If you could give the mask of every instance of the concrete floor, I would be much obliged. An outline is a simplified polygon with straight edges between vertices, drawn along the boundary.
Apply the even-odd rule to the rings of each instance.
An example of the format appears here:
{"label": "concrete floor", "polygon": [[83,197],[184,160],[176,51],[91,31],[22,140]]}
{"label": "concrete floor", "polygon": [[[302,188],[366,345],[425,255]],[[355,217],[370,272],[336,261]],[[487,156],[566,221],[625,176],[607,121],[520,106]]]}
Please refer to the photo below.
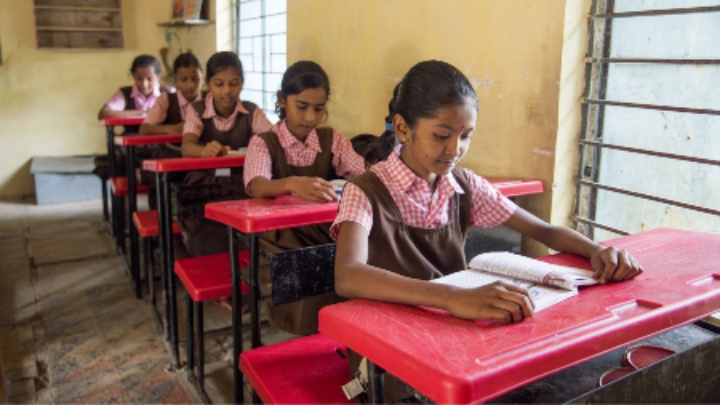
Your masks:
{"label": "concrete floor", "polygon": [[[0,390],[0,402],[27,403],[105,402],[153,403],[201,403],[200,398],[184,372],[169,373],[165,371],[171,360],[169,346],[163,338],[148,302],[134,297],[124,259],[115,252],[112,240],[102,219],[100,201],[40,206],[21,202],[0,202],[0,374],[5,388]],[[233,403],[231,356],[232,336],[206,337],[206,390],[213,403]],[[230,315],[217,305],[205,305],[206,330],[230,325]],[[269,344],[295,337],[263,325],[263,342]],[[185,296],[182,285],[178,283],[180,330],[181,337],[185,336]],[[185,347],[181,343],[181,358],[185,361]]]}

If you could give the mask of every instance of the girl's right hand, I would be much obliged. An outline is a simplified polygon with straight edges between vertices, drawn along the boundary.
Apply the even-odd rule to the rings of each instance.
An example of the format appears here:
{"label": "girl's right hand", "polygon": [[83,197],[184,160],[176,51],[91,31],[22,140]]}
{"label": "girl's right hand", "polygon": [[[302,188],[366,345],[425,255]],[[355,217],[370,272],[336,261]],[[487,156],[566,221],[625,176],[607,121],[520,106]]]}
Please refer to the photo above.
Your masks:
{"label": "girl's right hand", "polygon": [[230,148],[229,146],[225,146],[217,141],[212,141],[205,145],[201,153],[201,157],[212,157],[225,155]]}
{"label": "girl's right hand", "polygon": [[291,184],[291,192],[296,195],[306,200],[326,202],[334,201],[338,199],[333,186],[327,180],[317,177],[307,177],[300,176],[292,178]]}
{"label": "girl's right hand", "polygon": [[509,284],[498,281],[481,287],[469,289],[459,289],[450,299],[446,309],[454,316],[465,319],[494,319],[504,323],[518,322],[534,314],[534,306],[531,299],[526,290]]}

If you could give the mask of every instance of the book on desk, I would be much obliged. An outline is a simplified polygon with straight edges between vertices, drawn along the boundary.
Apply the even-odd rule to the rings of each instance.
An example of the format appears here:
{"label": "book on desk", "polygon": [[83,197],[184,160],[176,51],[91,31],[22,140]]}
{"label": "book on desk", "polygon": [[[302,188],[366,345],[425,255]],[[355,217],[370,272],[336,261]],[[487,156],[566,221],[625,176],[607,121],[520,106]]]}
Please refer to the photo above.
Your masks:
{"label": "book on desk", "polygon": [[508,252],[491,252],[475,256],[469,263],[469,268],[435,280],[433,282],[465,288],[476,288],[499,281],[511,284],[526,289],[533,301],[536,312],[549,307],[555,304],[578,294],[578,286],[594,285],[597,281],[592,278],[592,272],[588,270],[553,264],[543,262]]}

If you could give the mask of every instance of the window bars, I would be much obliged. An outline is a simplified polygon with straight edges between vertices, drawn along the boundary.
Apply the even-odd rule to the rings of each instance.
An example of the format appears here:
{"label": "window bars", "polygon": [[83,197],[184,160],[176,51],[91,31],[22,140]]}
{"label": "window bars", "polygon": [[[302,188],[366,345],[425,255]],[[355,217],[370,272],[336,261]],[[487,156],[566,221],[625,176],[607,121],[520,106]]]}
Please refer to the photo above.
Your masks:
{"label": "window bars", "polygon": [[[601,176],[601,165],[603,156],[611,151],[623,151],[633,158],[646,156],[701,165],[706,168],[720,167],[720,160],[700,156],[693,154],[671,153],[659,150],[653,150],[654,144],[650,147],[637,147],[620,145],[617,141],[613,143],[605,139],[606,111],[607,107],[698,115],[720,116],[720,110],[715,108],[701,108],[659,104],[631,102],[608,97],[608,87],[612,78],[609,74],[611,67],[620,65],[641,64],[654,66],[671,65],[719,66],[720,59],[704,58],[664,57],[613,56],[610,45],[625,38],[613,36],[613,26],[617,19],[652,18],[673,15],[712,13],[720,12],[720,5],[686,8],[616,11],[616,5],[621,0],[593,0],[589,21],[589,46],[586,61],[586,87],[582,105],[583,117],[579,144],[580,152],[576,199],[575,220],[577,230],[594,239],[598,229],[621,235],[639,231],[636,226],[623,223],[617,226],[607,223],[611,215],[601,215],[598,221],[598,195],[603,191],[659,203],[720,217],[720,211],[703,205],[638,191],[639,185],[646,180],[639,173],[630,181],[623,181],[624,187],[613,186],[607,177]],[[626,32],[638,36],[634,30]],[[623,134],[628,139],[631,134]],[[706,89],[712,92],[718,89]]]}

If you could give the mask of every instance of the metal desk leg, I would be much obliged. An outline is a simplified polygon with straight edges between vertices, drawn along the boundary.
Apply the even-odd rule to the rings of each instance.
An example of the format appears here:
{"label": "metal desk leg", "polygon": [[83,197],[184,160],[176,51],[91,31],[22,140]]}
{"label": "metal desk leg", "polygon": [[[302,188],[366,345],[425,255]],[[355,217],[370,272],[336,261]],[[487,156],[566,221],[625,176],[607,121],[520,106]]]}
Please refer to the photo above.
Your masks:
{"label": "metal desk leg", "polygon": [[[250,303],[251,325],[251,344],[253,349],[262,346],[260,328],[261,324],[260,313],[261,298],[260,294],[259,271],[259,259],[260,255],[259,242],[259,234],[253,233],[249,235],[250,261]],[[253,403],[262,403],[254,390],[252,392],[252,399]]]}
{"label": "metal desk leg", "polygon": [[[108,181],[115,176],[115,165],[114,142],[114,130],[112,126],[106,126],[106,136],[107,156],[108,168],[106,181]],[[110,213],[112,220],[111,229],[116,240],[116,249],[119,248],[118,237],[118,206],[118,199],[111,192],[111,202]]]}
{"label": "metal desk leg", "polygon": [[179,343],[177,318],[176,286],[173,269],[174,263],[174,252],[172,230],[172,211],[169,203],[170,197],[169,184],[166,173],[162,173],[161,187],[158,191],[162,202],[158,207],[161,225],[160,233],[162,236],[163,270],[165,276],[166,308],[165,316],[168,327],[168,333],[171,345],[171,349],[173,358],[172,371],[178,371],[182,369],[179,356]]}
{"label": "metal desk leg", "polygon": [[374,363],[368,360],[367,362],[368,370],[368,391],[370,404],[380,404],[385,403],[384,386],[384,377],[385,371]]}
{"label": "metal desk leg", "polygon": [[[244,399],[244,385],[242,376],[239,369],[239,356],[242,351],[242,318],[240,288],[240,282],[238,254],[235,231],[232,227],[228,227],[229,249],[229,253],[231,272],[231,288],[233,342],[233,374],[235,403],[242,403]],[[254,256],[251,249],[251,259]]]}
{"label": "metal desk leg", "polygon": [[[174,270],[174,250],[172,228],[172,212],[171,208],[168,204],[164,213],[165,219],[165,231],[166,249],[165,253],[166,269],[166,279],[168,290],[168,315],[170,331],[170,337],[173,359],[173,367],[175,371],[181,370],[179,354],[179,341],[178,326],[177,307],[176,286]],[[168,181],[166,179],[165,186],[166,201],[170,202],[170,193]]]}
{"label": "metal desk leg", "polygon": [[163,173],[157,173],[156,178],[156,184],[158,203],[159,233],[158,231],[159,245],[161,254],[160,263],[161,283],[162,289],[163,323],[165,341],[170,339],[169,335],[168,312],[168,303],[167,294],[168,290],[166,272],[165,253],[167,249],[167,244],[165,232],[163,231],[166,227],[165,222],[165,216],[164,212],[169,208],[168,200],[166,192],[167,176]]}
{"label": "metal desk leg", "polygon": [[251,347],[256,348],[261,346],[261,340],[260,327],[261,323],[260,314],[259,262],[259,236],[256,232],[249,235],[250,261],[250,303],[251,325]]}
{"label": "metal desk leg", "polygon": [[[131,274],[134,284],[136,298],[142,298],[141,285],[141,281],[139,265],[139,236],[132,217],[137,210],[137,197],[135,169],[136,162],[135,149],[133,146],[127,146],[126,149],[128,192],[128,199],[129,207],[128,212],[130,236],[130,266]],[[122,240],[124,245],[124,230]]]}

